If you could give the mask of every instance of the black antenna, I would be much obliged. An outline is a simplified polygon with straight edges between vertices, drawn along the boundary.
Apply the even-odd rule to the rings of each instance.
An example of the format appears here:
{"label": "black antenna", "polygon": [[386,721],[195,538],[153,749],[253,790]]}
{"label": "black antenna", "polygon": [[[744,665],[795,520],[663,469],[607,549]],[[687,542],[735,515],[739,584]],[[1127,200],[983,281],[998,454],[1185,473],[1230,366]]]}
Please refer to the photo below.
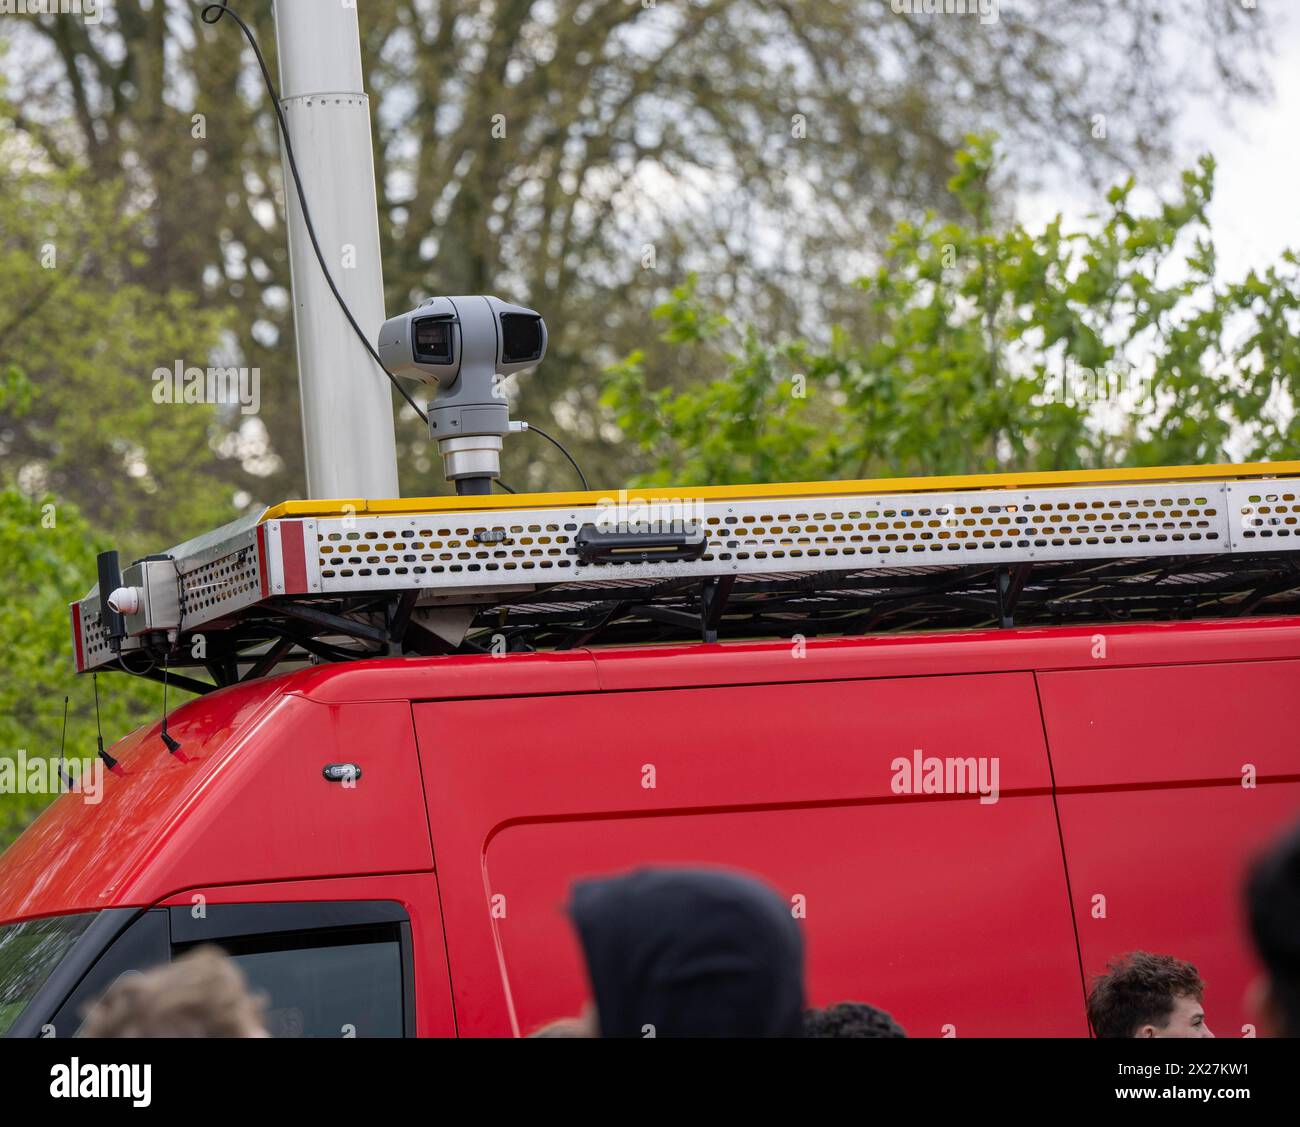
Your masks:
{"label": "black antenna", "polygon": [[92,680],[94,691],[98,754],[109,770],[115,770],[118,762],[105,750],[100,719],[99,699],[97,685],[97,673],[92,673]]}
{"label": "black antenna", "polygon": [[167,714],[168,669],[170,650],[170,645],[164,653],[163,672],[163,710],[161,728],[161,738],[171,755],[179,755],[182,744],[171,736],[168,731]]}
{"label": "black antenna", "polygon": [[65,752],[69,697],[65,695],[64,702],[63,721],[58,770],[59,778],[66,789],[70,791],[73,787],[73,781],[65,769]]}

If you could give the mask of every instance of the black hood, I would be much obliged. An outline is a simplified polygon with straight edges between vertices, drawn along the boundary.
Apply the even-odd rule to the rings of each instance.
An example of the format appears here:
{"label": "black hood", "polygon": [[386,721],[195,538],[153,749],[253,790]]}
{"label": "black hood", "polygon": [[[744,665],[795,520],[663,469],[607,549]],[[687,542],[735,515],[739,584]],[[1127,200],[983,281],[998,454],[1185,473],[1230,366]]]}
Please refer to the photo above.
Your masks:
{"label": "black hood", "polygon": [[752,878],[717,870],[640,870],[625,876],[579,882],[574,886],[570,910],[584,949],[602,1037],[644,1037],[652,1025],[655,1037],[794,1037],[800,1034],[803,1003],[803,959],[801,934],[788,906],[773,890]]}

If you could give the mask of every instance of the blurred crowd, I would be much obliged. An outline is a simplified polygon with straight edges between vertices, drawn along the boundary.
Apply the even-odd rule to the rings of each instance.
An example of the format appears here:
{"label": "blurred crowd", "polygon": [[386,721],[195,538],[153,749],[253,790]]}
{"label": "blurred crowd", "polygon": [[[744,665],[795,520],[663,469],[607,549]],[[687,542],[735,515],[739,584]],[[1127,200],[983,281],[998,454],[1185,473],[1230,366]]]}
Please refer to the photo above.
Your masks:
{"label": "blurred crowd", "polygon": [[[590,999],[580,1014],[555,1020],[528,1034],[540,1038],[727,1037],[900,1038],[908,1035],[892,1015],[861,1001],[845,1001],[811,1010],[805,1004],[803,944],[800,927],[781,897],[758,879],[729,871],[698,869],[644,869],[620,876],[581,881],[573,887],[568,911],[585,959]],[[237,966],[215,947],[203,947],[153,971],[121,977],[88,1012],[80,1037],[265,1037],[264,999],[251,992]],[[1245,1005],[1256,1016],[1258,1036],[1300,1037],[1300,830],[1299,826],[1254,864],[1245,891],[1250,933],[1261,968]],[[1098,1038],[1213,1037],[1204,1007],[1205,985],[1194,966],[1172,955],[1135,951],[1114,959],[1092,983],[1087,1005],[1089,1024]]]}

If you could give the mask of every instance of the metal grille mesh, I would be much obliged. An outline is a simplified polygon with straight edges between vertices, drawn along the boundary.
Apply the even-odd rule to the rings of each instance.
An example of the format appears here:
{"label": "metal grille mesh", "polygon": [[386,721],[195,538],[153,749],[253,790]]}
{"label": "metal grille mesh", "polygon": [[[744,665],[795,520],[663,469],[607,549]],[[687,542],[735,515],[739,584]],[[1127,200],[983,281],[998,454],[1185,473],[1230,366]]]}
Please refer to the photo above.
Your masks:
{"label": "metal grille mesh", "polygon": [[111,659],[113,655],[103,625],[98,598],[84,600],[81,605],[81,622],[84,663],[86,668],[93,668]]}
{"label": "metal grille mesh", "polygon": [[1229,547],[1222,483],[1183,487],[1141,486],[828,498],[817,501],[696,502],[685,512],[680,504],[646,505],[638,515],[662,528],[700,525],[707,535],[702,559],[669,563],[611,562],[587,564],[577,557],[574,538],[584,523],[601,523],[596,510],[488,512],[475,516],[396,518],[372,517],[318,521],[317,535],[322,591],[404,585],[454,587],[503,580],[553,583],[591,577],[664,578],[675,576],[812,571],[1033,559],[1112,558],[1139,553],[1162,555],[1223,551]]}
{"label": "metal grille mesh", "polygon": [[[499,516],[489,517],[482,523],[468,523],[463,516],[452,522],[370,519],[350,521],[319,521],[317,539],[323,587],[353,580],[401,578],[418,582],[444,582],[450,577],[481,576],[485,573],[536,573],[553,582],[580,566],[574,554],[573,539],[580,525],[576,519],[563,521],[502,521]],[[478,536],[503,536],[499,543],[484,543]],[[342,527],[346,522],[358,527]]]}
{"label": "metal grille mesh", "polygon": [[1140,545],[1218,544],[1222,536],[1220,506],[1206,495],[1145,495],[1137,493],[1092,499],[1063,497],[1041,500],[953,500],[940,503],[898,504],[806,511],[793,508],[772,513],[707,518],[711,540],[708,560],[778,560],[818,557],[914,558],[952,553],[1024,549],[1129,549]]}
{"label": "metal grille mesh", "polygon": [[1300,496],[1293,490],[1284,488],[1276,491],[1262,489],[1257,485],[1248,486],[1236,485],[1230,494],[1235,510],[1233,515],[1238,525],[1237,536],[1243,545],[1267,543],[1278,548],[1300,542]]}
{"label": "metal grille mesh", "polygon": [[182,573],[182,623],[188,627],[214,620],[259,600],[261,592],[258,545],[254,542],[234,552]]}

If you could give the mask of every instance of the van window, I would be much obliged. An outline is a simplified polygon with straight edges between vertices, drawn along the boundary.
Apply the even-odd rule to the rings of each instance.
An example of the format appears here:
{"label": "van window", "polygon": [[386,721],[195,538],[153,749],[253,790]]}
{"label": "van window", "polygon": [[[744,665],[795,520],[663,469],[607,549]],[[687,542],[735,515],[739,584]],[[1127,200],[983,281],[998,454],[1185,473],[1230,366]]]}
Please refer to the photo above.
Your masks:
{"label": "van window", "polygon": [[382,901],[314,902],[210,905],[199,916],[184,908],[171,908],[172,958],[202,944],[215,944],[239,965],[254,990],[265,996],[268,1031],[275,1037],[401,1037],[414,1035],[413,957],[409,917],[400,904]]}
{"label": "van window", "polygon": [[95,917],[95,912],[38,919],[0,926],[0,1035],[6,1032]]}
{"label": "van window", "polygon": [[289,937],[268,947],[264,939],[247,949],[236,943],[222,943],[256,990],[267,996],[267,1030],[275,1037],[401,1037],[403,1033],[403,1001],[400,945],[396,934],[360,939],[322,933],[309,938]]}

